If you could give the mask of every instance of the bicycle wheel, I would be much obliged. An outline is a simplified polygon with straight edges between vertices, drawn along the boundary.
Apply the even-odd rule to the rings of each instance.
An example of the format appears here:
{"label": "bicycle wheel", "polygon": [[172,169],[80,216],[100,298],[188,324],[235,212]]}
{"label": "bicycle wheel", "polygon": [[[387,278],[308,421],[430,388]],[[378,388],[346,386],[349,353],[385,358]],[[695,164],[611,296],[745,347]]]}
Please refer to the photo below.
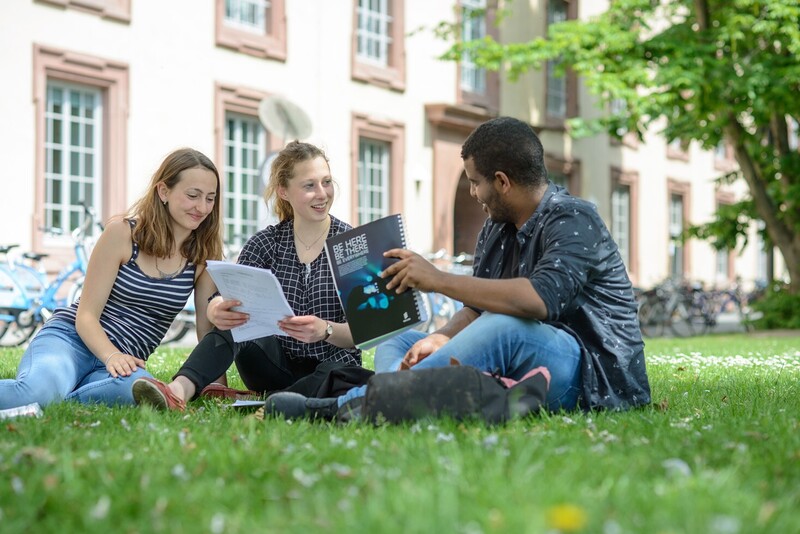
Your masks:
{"label": "bicycle wheel", "polygon": [[645,300],[641,305],[639,309],[639,313],[640,329],[644,337],[659,337],[663,335],[666,312],[663,302],[654,302]]}
{"label": "bicycle wheel", "polygon": [[691,337],[697,335],[696,326],[690,309],[684,301],[678,301],[668,314],[668,321],[671,332],[677,337]]}
{"label": "bicycle wheel", "polygon": [[690,335],[705,335],[709,330],[713,322],[713,320],[707,312],[693,305],[688,307],[686,320],[688,324],[688,331],[691,332]]}
{"label": "bicycle wheel", "polygon": [[81,277],[75,281],[75,282],[70,288],[67,299],[67,304],[69,305],[77,302],[81,295],[85,279],[85,277]]}
{"label": "bicycle wheel", "polygon": [[178,341],[183,338],[190,329],[189,323],[180,319],[175,319],[170,326],[160,344],[166,344]]}
{"label": "bicycle wheel", "polygon": [[39,325],[39,322],[32,322],[23,327],[17,322],[15,321],[10,323],[6,323],[6,329],[2,336],[0,339],[0,346],[11,347],[20,346],[29,340],[33,335]]}
{"label": "bicycle wheel", "polygon": [[[0,340],[4,336],[9,327],[11,323],[10,321],[2,320],[0,320]],[[0,309],[0,314],[4,314],[3,315],[7,314],[7,311],[1,310]]]}

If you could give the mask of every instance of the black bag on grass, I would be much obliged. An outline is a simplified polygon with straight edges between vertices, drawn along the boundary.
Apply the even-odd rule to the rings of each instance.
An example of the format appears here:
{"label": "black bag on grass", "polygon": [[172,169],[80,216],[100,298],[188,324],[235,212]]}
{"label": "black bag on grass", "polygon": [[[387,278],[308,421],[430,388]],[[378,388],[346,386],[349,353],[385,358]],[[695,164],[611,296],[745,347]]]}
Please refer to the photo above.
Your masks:
{"label": "black bag on grass", "polygon": [[486,374],[473,367],[456,365],[448,367],[403,371],[376,374],[369,379],[360,415],[362,419],[376,423],[386,422],[393,423],[416,420],[427,417],[449,417],[456,420],[474,419],[493,424],[539,412],[544,403],[549,385],[549,372],[543,367],[532,370],[519,382]]}
{"label": "black bag on grass", "polygon": [[296,381],[293,385],[283,390],[298,393],[307,397],[318,398],[336,397],[344,394],[353,387],[364,385],[375,373],[362,367],[338,362],[323,362],[318,364],[313,373]]}

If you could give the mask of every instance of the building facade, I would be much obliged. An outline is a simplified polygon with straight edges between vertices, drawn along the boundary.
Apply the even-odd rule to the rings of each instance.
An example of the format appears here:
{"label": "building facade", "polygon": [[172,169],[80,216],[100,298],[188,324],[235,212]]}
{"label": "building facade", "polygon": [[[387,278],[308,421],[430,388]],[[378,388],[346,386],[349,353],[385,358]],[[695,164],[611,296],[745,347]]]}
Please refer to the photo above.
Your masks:
{"label": "building facade", "polygon": [[[6,0],[0,4],[0,68],[4,74],[0,135],[7,175],[0,243],[19,243],[23,249],[49,253],[53,270],[68,260],[72,248],[68,238],[47,236],[40,227],[76,228],[83,216],[81,201],[94,206],[103,219],[122,212],[139,195],[164,156],[177,147],[190,146],[210,155],[221,171],[226,242],[235,247],[273,219],[261,200],[266,162],[307,121],[310,130],[304,138],[326,149],[338,190],[332,214],[355,225],[391,213],[404,213],[410,247],[418,251],[472,252],[484,215],[464,180],[459,148],[470,131],[484,121],[503,113],[528,121],[541,134],[552,179],[596,203],[621,246],[635,284],[649,286],[672,274],[709,282],[759,278],[763,256],[754,238],[744,255],[718,254],[701,242],[680,246],[672,237],[686,224],[706,220],[719,203],[732,202],[742,190],[716,190],[711,179],[733,164],[725,150],[716,155],[689,147],[669,147],[655,132],[642,143],[616,142],[604,136],[574,141],[565,133],[566,118],[601,113],[575,77],[554,78],[549,67],[512,83],[476,67],[467,56],[457,63],[438,59],[448,46],[431,31],[435,21],[451,21],[466,40],[489,34],[504,41],[532,39],[560,19],[590,16],[603,2],[528,0],[513,2],[514,15],[495,25],[496,10],[481,0],[169,0]],[[277,117],[265,128],[258,116],[263,100],[292,102],[300,111]]]}

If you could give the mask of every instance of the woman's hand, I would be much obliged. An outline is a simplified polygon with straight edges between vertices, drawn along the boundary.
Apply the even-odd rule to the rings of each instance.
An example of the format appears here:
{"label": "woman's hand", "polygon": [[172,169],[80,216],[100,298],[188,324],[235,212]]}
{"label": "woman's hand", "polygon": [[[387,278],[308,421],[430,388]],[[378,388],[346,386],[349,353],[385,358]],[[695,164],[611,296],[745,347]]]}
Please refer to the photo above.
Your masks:
{"label": "woman's hand", "polygon": [[209,321],[220,330],[228,330],[242,325],[249,320],[249,314],[233,310],[233,308],[243,304],[237,300],[225,300],[220,296],[213,298],[208,305],[206,313]]}
{"label": "woman's hand", "polygon": [[324,339],[326,335],[327,322],[313,315],[299,316],[287,317],[277,323],[279,328],[289,336],[300,341],[307,343],[311,343],[318,342]]}
{"label": "woman's hand", "polygon": [[126,377],[131,375],[135,370],[137,366],[145,370],[146,365],[145,361],[129,354],[124,354],[120,352],[116,352],[111,354],[106,360],[106,369],[112,377],[117,378],[121,376]]}

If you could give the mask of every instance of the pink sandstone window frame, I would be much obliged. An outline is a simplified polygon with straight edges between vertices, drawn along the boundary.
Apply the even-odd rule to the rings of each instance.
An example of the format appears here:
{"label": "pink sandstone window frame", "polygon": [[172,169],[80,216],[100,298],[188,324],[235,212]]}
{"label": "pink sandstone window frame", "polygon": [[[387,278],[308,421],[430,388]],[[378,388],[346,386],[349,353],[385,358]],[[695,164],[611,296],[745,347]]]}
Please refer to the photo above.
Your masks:
{"label": "pink sandstone window frame", "polygon": [[[42,45],[33,44],[33,98],[35,110],[35,200],[32,229],[39,228],[43,223],[45,172],[45,107],[47,103],[47,86],[49,79],[91,87],[100,91],[103,102],[102,133],[103,142],[101,175],[102,189],[101,218],[124,212],[127,208],[127,131],[129,80],[129,68],[127,64],[116,61]],[[40,232],[33,230],[32,243],[35,250],[47,252],[57,258],[68,258],[72,251],[67,246],[57,248],[47,247]]]}

